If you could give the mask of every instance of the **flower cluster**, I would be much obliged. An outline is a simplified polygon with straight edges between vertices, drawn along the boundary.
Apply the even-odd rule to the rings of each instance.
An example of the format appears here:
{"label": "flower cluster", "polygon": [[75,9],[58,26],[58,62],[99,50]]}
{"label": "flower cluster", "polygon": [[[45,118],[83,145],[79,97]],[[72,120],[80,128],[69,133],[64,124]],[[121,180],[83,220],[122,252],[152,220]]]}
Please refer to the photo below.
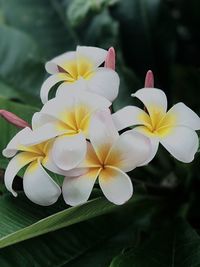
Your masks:
{"label": "flower cluster", "polygon": [[[136,168],[147,164],[154,158],[160,143],[177,159],[183,162],[191,162],[198,148],[198,137],[195,131],[200,129],[200,118],[190,109],[182,103],[176,104],[167,112],[167,101],[165,93],[159,89],[153,88],[153,75],[149,72],[144,87],[131,96],[138,98],[145,106],[144,110],[134,106],[127,106],[112,114],[110,110],[112,103],[117,97],[119,89],[119,77],[115,70],[115,52],[112,47],[107,51],[99,48],[78,46],[76,51],[63,54],[46,63],[46,71],[52,75],[43,84],[41,88],[41,99],[44,105],[41,110],[33,115],[31,126],[25,125],[23,129],[12,139],[4,150],[3,155],[11,159],[5,172],[5,184],[8,190],[15,196],[17,195],[13,188],[13,181],[17,173],[25,166],[27,167],[23,177],[23,185],[26,196],[32,201],[40,205],[50,205],[56,202],[61,193],[66,203],[73,206],[83,203],[87,201],[97,180],[103,193],[108,200],[119,205],[127,201],[133,195],[133,187],[131,179],[126,173]],[[51,172],[64,176],[62,188],[52,179]],[[59,82],[55,98],[48,100],[49,90]],[[118,133],[124,128],[123,134]]]}

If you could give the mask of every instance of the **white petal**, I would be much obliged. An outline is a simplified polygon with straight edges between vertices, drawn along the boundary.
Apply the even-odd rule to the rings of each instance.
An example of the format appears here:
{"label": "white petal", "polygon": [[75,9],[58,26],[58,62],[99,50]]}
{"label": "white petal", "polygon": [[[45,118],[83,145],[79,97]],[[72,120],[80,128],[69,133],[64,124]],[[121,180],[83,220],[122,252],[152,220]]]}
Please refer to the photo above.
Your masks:
{"label": "white petal", "polygon": [[108,108],[107,110],[101,111],[97,111],[92,117],[90,127],[90,140],[98,157],[101,161],[104,161],[108,153],[114,142],[118,139],[119,135],[112,120],[112,117]]}
{"label": "white petal", "polygon": [[48,101],[43,107],[41,110],[41,113],[49,115],[56,119],[61,120],[63,115],[65,112],[70,111],[74,108],[75,102],[75,98],[74,94],[69,94],[67,93],[65,97],[57,97]]}
{"label": "white petal", "polygon": [[109,201],[114,203],[115,204],[119,205],[123,204],[130,199],[133,193],[133,188],[132,183],[128,175],[122,171],[116,168],[110,167],[105,167],[107,168],[103,170],[105,171],[101,171],[99,177],[99,184],[104,194]]}
{"label": "white petal", "polygon": [[77,49],[77,63],[81,58],[85,58],[89,60],[93,63],[94,67],[95,68],[96,68],[102,64],[105,61],[106,57],[108,51],[105,50],[100,48],[87,46],[78,46]]}
{"label": "white petal", "polygon": [[38,128],[33,131],[27,136],[26,136],[22,142],[22,144],[26,146],[30,146],[41,143],[57,136],[59,136],[64,134],[68,131],[64,129],[60,129],[58,126],[57,128],[55,123],[48,123]]}
{"label": "white petal", "polygon": [[56,97],[65,97],[66,99],[66,93],[68,93],[72,94],[74,92],[83,93],[81,92],[88,89],[87,87],[86,80],[85,80],[81,78],[80,79],[72,83],[62,83],[58,88],[56,93]]}
{"label": "white petal", "polygon": [[34,113],[34,114],[32,118],[32,129],[35,130],[38,128],[42,127],[43,125],[48,123],[51,122],[56,122],[54,121],[58,120],[50,115],[41,113],[42,112],[38,112]]}
{"label": "white petal", "polygon": [[[158,150],[160,140],[156,136],[152,136],[152,137],[147,136],[148,140],[149,139],[151,147],[149,156],[146,161],[142,162],[144,163],[137,166],[143,166],[148,164],[148,163],[152,161],[156,154]],[[144,135],[145,135],[144,131],[142,127],[136,127],[135,126],[134,131],[136,131]]]}
{"label": "white petal", "polygon": [[132,170],[138,166],[142,165],[149,159],[151,152],[151,144],[149,138],[148,138],[141,134],[133,130],[125,132],[121,135],[113,145],[111,149],[105,162],[105,165],[114,166],[124,171],[125,172],[131,171]]}
{"label": "white petal", "polygon": [[2,151],[3,156],[10,158],[8,157],[13,157],[17,152],[19,149],[19,147],[22,143],[24,139],[25,138],[31,134],[32,132],[32,130],[30,128],[26,127],[16,134],[8,144],[6,148]]}
{"label": "white petal", "polygon": [[39,161],[35,161],[28,166],[24,175],[23,182],[24,191],[26,195],[31,201],[35,203],[43,206],[47,206],[55,203],[60,195],[61,193],[61,189],[42,167]]}
{"label": "white petal", "polygon": [[90,91],[103,96],[112,102],[113,101],[115,100],[118,95],[119,89],[119,84],[120,82],[118,74],[114,71],[110,69],[101,67],[96,70],[91,78],[87,81],[88,85],[88,87]]}
{"label": "white petal", "polygon": [[64,181],[62,189],[63,195],[63,197],[65,201],[68,205],[74,206],[85,203],[88,199],[90,195],[96,180],[99,173],[99,169],[91,169],[89,172],[78,177],[66,177]]}
{"label": "white petal", "polygon": [[13,189],[12,187],[13,181],[15,177],[19,171],[21,169],[26,165],[32,161],[36,159],[36,158],[31,155],[30,153],[26,152],[21,152],[13,158],[11,159],[5,171],[4,179],[6,188],[8,189],[16,198],[17,194]]}
{"label": "white petal", "polygon": [[65,135],[57,138],[54,143],[53,148],[53,157],[54,161],[58,167],[64,170],[69,170],[75,168],[84,158],[86,154],[87,148],[87,146],[85,138],[83,134],[79,133],[80,134],[72,135]]}
{"label": "white petal", "polygon": [[133,106],[127,106],[112,114],[113,121],[118,131],[119,131],[128,127],[136,125],[139,125],[144,124],[141,121],[140,117],[142,116],[146,116],[147,114],[141,109],[137,107]]}
{"label": "white petal", "polygon": [[49,92],[54,85],[61,81],[65,81],[66,80],[65,75],[59,74],[55,74],[51,76],[46,79],[42,85],[40,92],[40,97],[43,104],[47,102],[48,100],[48,96]]}
{"label": "white petal", "polygon": [[167,110],[167,99],[165,94],[162,90],[154,88],[145,88],[138,90],[136,93],[132,94],[132,96],[137,97],[145,106],[150,114],[151,116],[152,110],[153,112],[156,107],[156,109],[160,109],[161,112],[165,113]]}
{"label": "white petal", "polygon": [[186,126],[194,130],[200,130],[200,117],[188,107],[183,103],[180,102],[173,106],[167,113],[167,114],[171,114],[175,116],[176,120],[176,125],[179,126]]}
{"label": "white petal", "polygon": [[178,126],[173,128],[172,127],[170,135],[166,136],[161,139],[161,143],[174,157],[180,161],[187,163],[191,162],[194,158],[194,156],[198,149],[199,143],[198,137],[195,131],[189,128],[182,126]]}
{"label": "white petal", "polygon": [[61,66],[68,61],[76,60],[76,52],[68,52],[64,53],[47,62],[45,65],[45,67],[48,73],[53,74],[59,72],[58,67],[56,66]]}

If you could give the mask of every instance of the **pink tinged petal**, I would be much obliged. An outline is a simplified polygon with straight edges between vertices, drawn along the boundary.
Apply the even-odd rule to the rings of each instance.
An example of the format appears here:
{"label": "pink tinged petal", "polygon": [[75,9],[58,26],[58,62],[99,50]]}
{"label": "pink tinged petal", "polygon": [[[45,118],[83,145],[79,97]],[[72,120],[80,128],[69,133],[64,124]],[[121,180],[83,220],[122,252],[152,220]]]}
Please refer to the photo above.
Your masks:
{"label": "pink tinged petal", "polygon": [[[151,137],[147,136],[150,142],[150,146],[151,146],[149,157],[148,156],[147,160],[142,164],[138,166],[143,166],[148,164],[148,163],[152,161],[156,154],[158,150],[160,139],[158,137],[154,136]],[[136,127],[135,126],[134,131],[136,131],[144,135],[145,135],[143,127],[138,126],[140,127]]]}
{"label": "pink tinged petal", "polygon": [[102,111],[97,111],[92,117],[90,127],[90,140],[98,157],[102,163],[104,161],[108,153],[114,142],[118,139],[119,135],[112,120],[111,114],[109,109]]}
{"label": "pink tinged petal", "polygon": [[67,52],[65,53],[60,55],[49,61],[45,64],[46,71],[51,74],[54,74],[59,72],[59,70],[58,66],[63,66],[63,64],[67,63],[69,61],[76,60],[76,52]]}
{"label": "pink tinged petal", "polygon": [[133,130],[126,132],[119,136],[119,137],[112,147],[105,162],[105,165],[113,166],[118,168],[125,172],[128,172],[132,170],[138,166],[143,165],[149,158],[151,154],[151,144],[149,138],[148,138],[141,134]]}
{"label": "pink tinged petal", "polygon": [[16,198],[17,194],[13,189],[12,186],[13,185],[13,181],[19,170],[23,168],[23,167],[36,159],[33,155],[27,152],[21,152],[13,158],[11,159],[7,167],[5,172],[4,179],[5,185],[8,191],[10,191]]}
{"label": "pink tinged petal", "polygon": [[86,139],[82,133],[78,133],[80,134],[72,135],[65,135],[57,138],[54,143],[53,148],[53,159],[56,165],[61,169],[66,171],[74,168],[78,166],[77,165],[81,163],[85,157],[87,149]]}
{"label": "pink tinged petal", "polygon": [[27,127],[22,130],[15,135],[8,144],[6,148],[4,149],[2,153],[4,157],[8,157],[8,158],[12,157],[16,154],[19,149],[20,145],[23,143],[24,139],[32,133],[32,131],[31,129]]}
{"label": "pink tinged petal", "polygon": [[26,170],[26,171],[23,178],[23,183],[24,191],[27,197],[33,202],[39,205],[46,206],[53,204],[56,202],[61,193],[61,189],[60,188],[55,182],[48,174],[41,165],[39,161],[39,160],[30,164]]}
{"label": "pink tinged petal", "polygon": [[187,127],[182,126],[178,126],[170,129],[170,134],[165,137],[162,138],[160,142],[169,152],[169,153],[177,159],[182,162],[188,163],[192,161],[193,161],[196,152],[197,152],[199,144],[198,136],[195,131]]}
{"label": "pink tinged petal", "polygon": [[176,117],[176,125],[179,126],[186,126],[194,130],[200,130],[200,117],[188,107],[183,103],[180,102],[173,106],[167,113],[168,114]]}
{"label": "pink tinged petal", "polygon": [[78,46],[76,51],[77,55],[77,63],[81,58],[87,59],[93,63],[94,69],[100,66],[105,60],[107,55],[107,51],[103,49],[95,47],[85,46]]}
{"label": "pink tinged petal", "polygon": [[31,128],[30,124],[19,117],[13,113],[10,112],[6,110],[0,110],[0,116],[1,116],[10,123],[16,126],[16,127],[23,128],[27,127]]}
{"label": "pink tinged petal", "polygon": [[88,199],[94,186],[96,180],[99,174],[100,169],[93,168],[88,172],[78,177],[66,177],[63,184],[62,190],[63,194],[63,197],[65,201],[68,205],[74,206],[85,203]]}
{"label": "pink tinged petal", "polygon": [[112,118],[115,125],[118,131],[119,131],[128,127],[136,125],[140,125],[144,123],[143,122],[140,118],[147,116],[146,112],[145,112],[139,108],[134,106],[127,106],[112,114]]}
{"label": "pink tinged petal", "polygon": [[150,69],[146,74],[145,81],[145,83],[144,87],[147,88],[154,88],[154,76],[152,71]]}
{"label": "pink tinged petal", "polygon": [[131,95],[132,96],[138,98],[144,105],[147,109],[150,115],[154,114],[154,109],[159,110],[161,111],[159,112],[165,113],[167,110],[167,99],[165,94],[162,90],[154,88],[150,88],[150,91],[149,88],[144,88],[137,91],[137,92]]}
{"label": "pink tinged petal", "polygon": [[118,95],[119,89],[119,84],[120,82],[118,74],[114,71],[110,69],[101,67],[103,68],[98,68],[94,75],[87,81],[89,90],[90,91],[103,96],[112,102],[113,101],[115,100]]}
{"label": "pink tinged petal", "polygon": [[26,146],[30,146],[35,145],[41,143],[50,139],[64,134],[68,131],[64,129],[60,129],[55,123],[48,123],[36,129],[35,130],[23,139],[22,144]]}
{"label": "pink tinged petal", "polygon": [[43,104],[45,104],[48,100],[49,91],[51,90],[53,86],[59,82],[63,81],[67,80],[66,79],[65,75],[59,74],[55,74],[51,76],[46,79],[42,85],[40,92],[40,97]]}
{"label": "pink tinged petal", "polygon": [[116,168],[112,167],[107,167],[99,173],[99,184],[106,198],[111,202],[112,202],[117,205],[121,205],[123,204],[130,199],[133,193],[133,188],[132,183],[128,175],[122,171]]}
{"label": "pink tinged petal", "polygon": [[104,67],[109,68],[113,70],[115,70],[115,57],[116,57],[115,53],[115,49],[112,47],[110,47],[107,54],[105,61]]}

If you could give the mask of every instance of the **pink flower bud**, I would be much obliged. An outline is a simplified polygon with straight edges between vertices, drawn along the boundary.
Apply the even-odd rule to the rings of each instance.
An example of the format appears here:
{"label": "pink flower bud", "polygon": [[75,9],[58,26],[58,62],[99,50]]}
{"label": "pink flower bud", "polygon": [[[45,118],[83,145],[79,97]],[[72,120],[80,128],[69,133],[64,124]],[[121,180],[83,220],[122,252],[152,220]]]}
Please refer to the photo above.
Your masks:
{"label": "pink flower bud", "polygon": [[27,122],[20,118],[16,115],[6,110],[0,110],[0,116],[1,116],[10,123],[20,128],[24,128],[27,127],[31,128],[31,127]]}
{"label": "pink flower bud", "polygon": [[116,57],[115,53],[115,49],[112,47],[110,47],[107,54],[105,61],[104,67],[109,68],[113,70],[115,70],[115,57]]}
{"label": "pink flower bud", "polygon": [[146,75],[145,79],[145,83],[144,87],[147,88],[154,88],[154,76],[152,71],[150,70],[149,70]]}

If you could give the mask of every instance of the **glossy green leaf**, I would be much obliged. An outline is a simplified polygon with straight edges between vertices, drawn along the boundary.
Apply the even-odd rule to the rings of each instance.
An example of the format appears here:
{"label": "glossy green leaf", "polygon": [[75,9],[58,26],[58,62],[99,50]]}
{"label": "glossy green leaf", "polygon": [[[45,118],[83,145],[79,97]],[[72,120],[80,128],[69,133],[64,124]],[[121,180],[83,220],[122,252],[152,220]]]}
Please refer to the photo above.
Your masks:
{"label": "glossy green leaf", "polygon": [[130,249],[126,252],[118,256],[114,259],[110,265],[110,267],[150,267],[148,266],[157,267],[191,267],[200,266],[200,238],[196,231],[187,223],[180,220],[179,222],[175,223],[169,227],[166,227],[160,231],[152,234],[152,238],[149,239],[138,247]]}

